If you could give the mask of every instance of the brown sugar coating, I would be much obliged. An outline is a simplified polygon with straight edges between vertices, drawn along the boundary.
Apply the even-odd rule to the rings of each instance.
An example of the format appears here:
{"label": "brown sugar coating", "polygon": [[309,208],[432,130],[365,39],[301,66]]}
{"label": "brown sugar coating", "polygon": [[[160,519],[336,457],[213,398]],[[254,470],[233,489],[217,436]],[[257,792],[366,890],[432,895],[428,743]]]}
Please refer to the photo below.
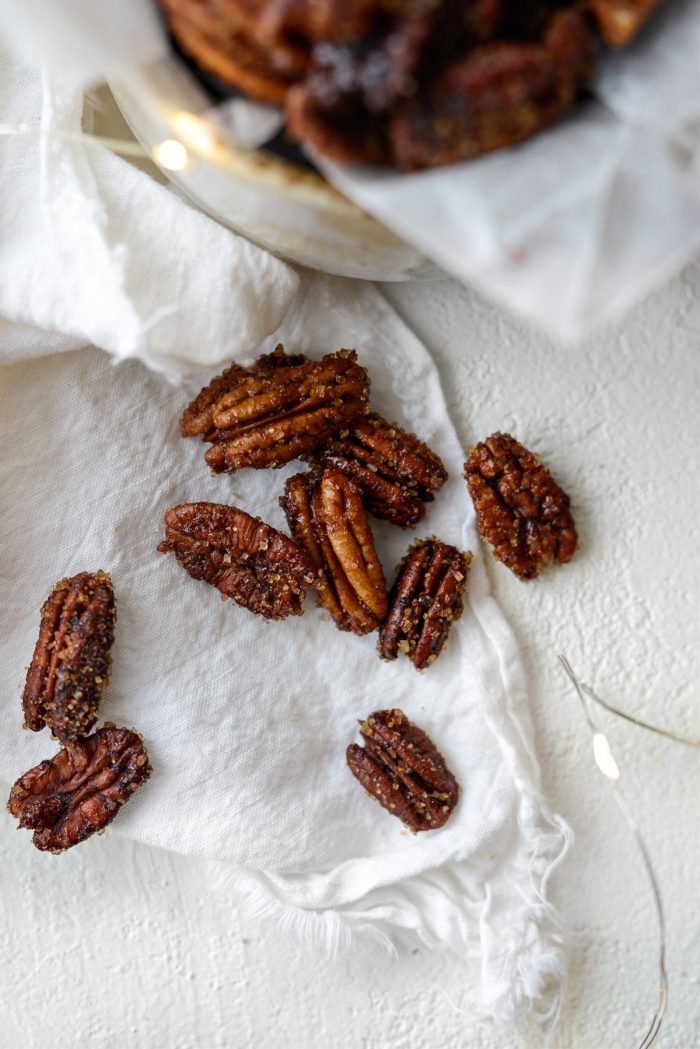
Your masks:
{"label": "brown sugar coating", "polygon": [[433,495],[447,480],[447,472],[440,458],[415,435],[386,420],[375,412],[361,418],[331,439],[314,453],[314,461],[331,463],[352,480],[362,491],[366,507],[375,516],[402,527],[413,527],[425,515],[425,503],[433,500]]}
{"label": "brown sugar coating", "polygon": [[152,770],[141,738],[135,731],[107,725],[91,735],[80,739],[27,772],[12,787],[8,804],[9,813],[18,819],[20,828],[33,830],[33,843],[39,850],[60,853],[104,829],[114,818],[120,809],[148,778]]}
{"label": "brown sugar coating", "polygon": [[585,16],[573,9],[553,16],[540,43],[486,43],[474,48],[448,66],[427,92],[404,106],[391,121],[388,132],[395,161],[403,169],[416,169],[463,160],[518,143],[545,127],[572,105],[580,86],[592,69],[593,39]]}
{"label": "brown sugar coating", "polygon": [[40,632],[28,672],[22,699],[26,727],[35,732],[48,725],[53,735],[62,742],[69,744],[89,732],[97,719],[100,699],[109,679],[116,612],[112,583],[108,574],[100,571],[94,573],[84,572],[57,582],[41,610]]}
{"label": "brown sugar coating", "polygon": [[173,552],[181,566],[194,578],[216,587],[224,598],[231,598],[238,604],[267,619],[276,620],[303,613],[303,601],[306,591],[316,583],[316,570],[308,555],[296,542],[264,522],[235,507],[204,502],[177,505],[165,512],[166,539],[157,548],[162,553]]}
{"label": "brown sugar coating", "polygon": [[522,580],[534,579],[547,562],[564,563],[570,560],[577,546],[577,535],[567,496],[535,455],[508,434],[496,433],[471,449],[465,468],[466,481],[477,513],[477,521],[480,533],[493,547],[495,555]]}
{"label": "brown sugar coating", "polygon": [[232,472],[245,467],[261,468],[280,467],[295,458],[312,452],[336,430],[348,425],[367,412],[369,380],[366,370],[357,363],[354,350],[340,350],[314,362],[301,356],[286,357],[281,346],[275,353],[261,358],[252,368],[243,369],[235,364],[211,381],[185,410],[181,422],[183,436],[200,435],[213,446],[205,453],[205,459],[215,472]]}
{"label": "brown sugar coating", "polygon": [[428,736],[398,709],[373,712],[360,726],[364,747],[354,743],[347,748],[346,758],[349,768],[368,793],[390,813],[398,817],[414,832],[430,830],[444,826],[458,801],[459,788],[454,776],[447,767],[444,759]]}
{"label": "brown sugar coating", "polygon": [[376,629],[386,615],[388,598],[384,574],[376,549],[360,491],[354,483],[333,466],[326,465],[319,474],[296,474],[288,480],[280,503],[286,513],[291,532],[313,561],[318,575],[317,591],[320,603],[329,611],[339,628],[363,635]]}
{"label": "brown sugar coating", "polygon": [[383,659],[394,660],[401,651],[410,658],[417,670],[424,670],[437,659],[445,645],[452,623],[461,616],[471,556],[435,539],[419,540],[411,547],[399,567],[398,574],[389,598],[389,613],[380,631],[379,654]]}

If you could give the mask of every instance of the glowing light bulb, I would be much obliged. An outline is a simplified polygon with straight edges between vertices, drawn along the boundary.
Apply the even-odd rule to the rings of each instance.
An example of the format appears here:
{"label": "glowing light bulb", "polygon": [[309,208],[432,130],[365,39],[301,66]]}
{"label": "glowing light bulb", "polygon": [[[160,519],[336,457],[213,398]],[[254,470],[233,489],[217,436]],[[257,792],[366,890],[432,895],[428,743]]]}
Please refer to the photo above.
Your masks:
{"label": "glowing light bulb", "polygon": [[605,776],[613,780],[617,780],[620,776],[620,772],[616,762],[612,754],[607,738],[601,733],[595,733],[593,737],[593,744],[594,758],[599,769]]}
{"label": "glowing light bulb", "polygon": [[170,171],[177,172],[185,170],[189,165],[189,156],[186,148],[182,143],[173,139],[167,139],[155,146],[152,152],[153,160],[161,167]]}

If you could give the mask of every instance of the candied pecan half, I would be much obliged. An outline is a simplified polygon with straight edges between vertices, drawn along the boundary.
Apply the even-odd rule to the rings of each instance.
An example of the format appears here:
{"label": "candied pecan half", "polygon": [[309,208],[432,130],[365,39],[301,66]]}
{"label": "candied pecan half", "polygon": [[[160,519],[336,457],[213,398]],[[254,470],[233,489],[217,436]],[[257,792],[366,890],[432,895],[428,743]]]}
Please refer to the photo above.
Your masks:
{"label": "candied pecan half", "polygon": [[379,654],[383,659],[394,660],[401,650],[411,659],[416,669],[423,670],[435,661],[445,645],[451,624],[461,616],[463,608],[462,596],[465,591],[471,556],[436,539],[423,539],[413,545],[401,563],[389,600],[389,613],[380,633]]}
{"label": "candied pecan half", "polygon": [[601,37],[609,45],[619,47],[627,45],[637,34],[655,9],[660,6],[663,0],[589,0],[589,6]]}
{"label": "candied pecan half", "polygon": [[205,459],[215,472],[233,471],[246,467],[263,468],[281,466],[293,459],[310,452],[333,433],[366,412],[369,382],[366,370],[357,364],[355,351],[341,350],[316,361],[287,359],[282,355],[262,358],[256,365],[240,374],[233,367],[213,381],[186,410],[181,424],[184,434],[202,432],[212,446],[205,454]]}
{"label": "candied pecan half", "polygon": [[317,569],[319,602],[330,612],[339,628],[362,635],[375,630],[386,614],[388,600],[385,580],[359,489],[341,471],[328,464],[319,474],[298,474],[288,479],[280,504],[284,509],[293,535],[308,553]]}
{"label": "candied pecan half", "polygon": [[364,738],[364,748],[354,743],[347,748],[346,759],[351,771],[369,793],[388,811],[399,818],[414,832],[437,829],[446,823],[458,800],[459,788],[454,776],[447,767],[444,759],[428,736],[407,718],[401,710],[392,709],[374,712],[359,728]]}
{"label": "candied pecan half", "polygon": [[60,750],[53,758],[43,761],[20,777],[11,789],[8,805],[9,812],[19,819],[19,827],[34,830],[33,843],[39,850],[60,853],[104,829],[116,815],[119,809],[145,781],[152,771],[141,737],[133,730],[106,725],[90,736],[77,740],[71,747]]}
{"label": "candied pecan half", "polygon": [[263,355],[251,366],[246,368],[234,362],[219,375],[213,378],[200,392],[184,411],[180,422],[181,432],[184,437],[201,435],[206,436],[214,427],[212,413],[220,397],[236,387],[241,378],[250,375],[270,375],[277,369],[297,366],[303,364],[307,359],[303,354],[286,355],[282,344],[278,344],[273,353]]}
{"label": "candied pecan half", "polygon": [[536,456],[508,434],[496,433],[471,449],[465,467],[467,483],[476,510],[479,532],[494,548],[495,555],[522,580],[536,578],[545,562],[569,562],[577,546],[577,535],[568,498]]}
{"label": "candied pecan half", "polygon": [[377,517],[403,527],[413,527],[425,514],[424,503],[433,500],[432,493],[440,488],[448,476],[442,461],[429,447],[413,434],[387,421],[374,412],[352,424],[346,431],[335,436],[314,454],[316,460],[330,462],[354,481],[362,491],[367,509]]}
{"label": "candied pecan half", "polygon": [[174,552],[179,563],[192,577],[217,587],[224,598],[231,597],[238,604],[263,617],[273,620],[303,614],[303,600],[306,590],[317,582],[314,566],[307,553],[293,540],[264,522],[235,507],[205,502],[178,505],[165,512],[166,539],[157,546],[161,553]]}
{"label": "candied pecan half", "polygon": [[580,86],[591,71],[593,56],[593,36],[584,14],[572,8],[558,12],[552,16],[539,43],[511,43],[496,41],[477,46],[452,62],[427,90],[398,109],[389,124],[388,133],[394,160],[402,168],[409,170],[456,162],[520,142],[547,126],[573,104]]}
{"label": "candied pecan half", "polygon": [[111,578],[104,571],[93,573],[84,572],[58,582],[42,607],[39,636],[28,672],[22,699],[26,727],[36,732],[48,724],[53,735],[63,743],[69,743],[87,734],[96,722],[101,695],[109,679],[116,610]]}

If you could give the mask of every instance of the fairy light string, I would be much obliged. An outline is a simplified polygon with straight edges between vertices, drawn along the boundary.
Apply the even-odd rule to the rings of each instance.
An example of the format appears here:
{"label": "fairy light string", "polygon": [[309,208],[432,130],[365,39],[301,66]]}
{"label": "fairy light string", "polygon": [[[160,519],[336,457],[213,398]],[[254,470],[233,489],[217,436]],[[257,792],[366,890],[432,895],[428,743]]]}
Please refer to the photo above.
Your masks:
{"label": "fairy light string", "polygon": [[637,844],[650,885],[656,910],[659,936],[658,966],[659,988],[659,999],[649,1027],[639,1045],[639,1049],[650,1049],[658,1036],[668,1005],[668,981],[666,967],[666,932],[664,908],[659,882],[647,847],[633,813],[619,784],[620,772],[607,739],[596,723],[592,713],[592,704],[596,704],[608,712],[638,727],[672,741],[700,749],[700,741],[688,738],[646,722],[618,709],[597,695],[591,687],[581,682],[564,656],[560,654],[559,661],[575,689],[591,734],[594,760],[602,774],[611,781],[614,798]]}
{"label": "fairy light string", "polygon": [[151,159],[160,167],[171,172],[180,172],[191,169],[194,163],[192,153],[197,152],[204,156],[213,148],[211,139],[205,132],[203,123],[192,114],[183,114],[179,117],[189,117],[188,123],[181,121],[183,127],[189,127],[192,136],[196,141],[195,145],[186,146],[180,139],[170,138],[157,143],[151,150],[147,150],[135,141],[90,134],[83,132],[74,132],[56,129],[48,131],[37,124],[14,124],[0,123],[0,136],[22,136],[43,138],[72,144],[110,149],[114,153],[122,156],[142,159],[146,157]]}

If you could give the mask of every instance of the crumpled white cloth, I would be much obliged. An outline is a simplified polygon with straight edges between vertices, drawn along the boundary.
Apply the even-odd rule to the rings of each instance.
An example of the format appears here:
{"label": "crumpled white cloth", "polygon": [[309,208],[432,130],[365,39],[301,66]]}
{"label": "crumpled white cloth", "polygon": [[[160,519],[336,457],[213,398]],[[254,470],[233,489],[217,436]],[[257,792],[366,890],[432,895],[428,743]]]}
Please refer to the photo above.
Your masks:
{"label": "crumpled white cloth", "polygon": [[[175,372],[237,356],[250,359],[259,341],[280,324],[300,281],[294,269],[243,238],[234,236],[163,186],[103,148],[80,147],[56,137],[0,135],[0,315],[27,326],[24,339],[16,335],[12,352],[19,356],[42,351],[41,341],[32,336],[31,327],[63,334],[62,347],[94,343],[119,358],[138,357],[157,370]],[[0,49],[0,121],[7,125],[40,124],[45,131],[80,132],[83,112],[83,91],[78,83],[19,64],[10,51]],[[42,352],[51,352],[58,344],[52,340]]]}
{"label": "crumpled white cloth", "polygon": [[[546,882],[569,842],[568,827],[551,814],[541,793],[523,674],[516,645],[488,590],[472,509],[461,474],[463,455],[446,410],[434,363],[373,285],[307,276],[295,295],[298,278],[290,269],[216,225],[118,159],[52,145],[50,155],[29,145],[5,152],[0,195],[7,235],[0,246],[0,587],[3,594],[0,777],[7,783],[57,749],[47,734],[21,732],[20,692],[37,633],[40,605],[56,579],[89,568],[112,572],[119,606],[112,679],[100,712],[102,717],[144,734],[155,769],[150,783],[117,818],[111,832],[215,861],[222,885],[231,885],[259,913],[274,914],[293,935],[327,953],[346,948],[356,936],[386,941],[405,936],[482,961],[479,1015],[518,1025],[528,1013],[550,1029],[562,998],[563,949]],[[280,527],[286,527],[278,501],[285,477],[300,464],[281,470],[213,477],[202,460],[203,446],[178,434],[180,410],[212,368],[177,387],[156,372],[235,356],[245,360],[282,339],[290,349],[317,354],[353,345],[370,369],[373,403],[385,414],[415,429],[444,457],[451,479],[430,508],[418,535],[433,533],[475,553],[465,614],[452,631],[449,648],[426,674],[418,675],[405,658],[391,664],[380,663],[372,639],[339,633],[309,598],[305,615],[282,623],[267,624],[231,603],[222,603],[214,589],[192,580],[172,558],[157,554],[163,514],[174,503],[202,499],[233,503]],[[462,786],[462,797],[449,823],[439,831],[412,836],[358,787],[343,759],[360,719],[379,707],[400,706],[435,739]],[[414,536],[376,523],[377,545],[388,576]],[[21,91],[39,113],[32,74],[21,73],[11,97],[15,118],[26,119]],[[20,210],[29,241],[23,244],[14,212]],[[99,837],[80,847],[86,865]],[[58,107],[61,93],[47,95],[43,104]],[[83,347],[89,339],[116,357]]]}

